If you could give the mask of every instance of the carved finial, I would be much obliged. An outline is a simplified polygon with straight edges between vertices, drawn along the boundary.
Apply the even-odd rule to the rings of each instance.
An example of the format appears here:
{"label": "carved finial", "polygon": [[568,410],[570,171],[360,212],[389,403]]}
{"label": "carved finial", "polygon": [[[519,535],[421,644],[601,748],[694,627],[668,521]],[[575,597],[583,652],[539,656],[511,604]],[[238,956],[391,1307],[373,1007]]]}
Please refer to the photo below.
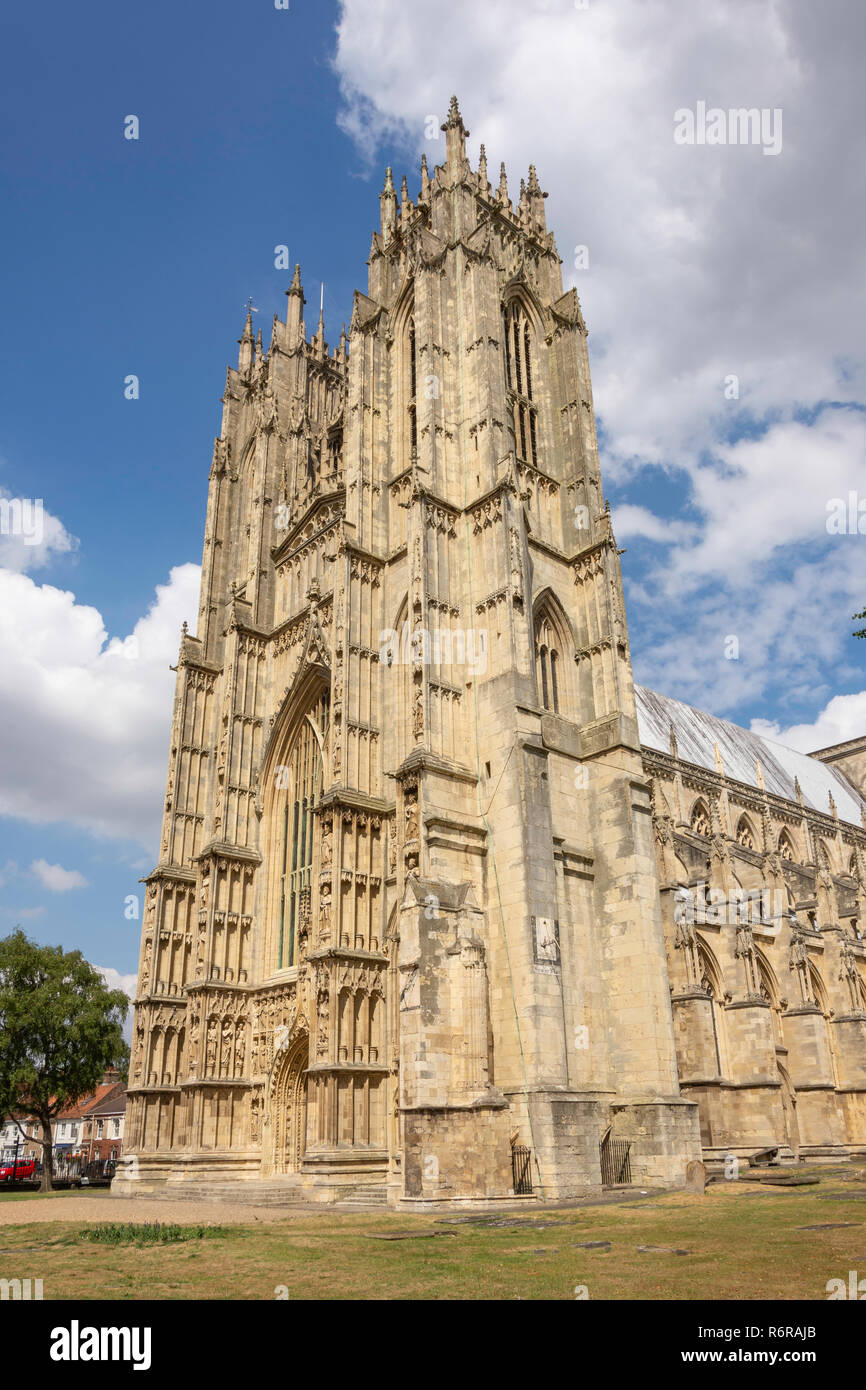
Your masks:
{"label": "carved finial", "polygon": [[395,226],[397,201],[393,181],[391,165],[386,170],[385,184],[382,192],[379,196],[380,206],[380,230],[386,245],[393,235]]}
{"label": "carved finial", "polygon": [[762,790],[765,790],[765,785],[762,767],[759,759],[757,757],[755,761],[757,786]]}
{"label": "carved finial", "polygon": [[838,819],[837,807],[831,791],[828,791],[829,804],[831,813],[834,818]]}
{"label": "carved finial", "polygon": [[488,181],[486,151],[485,146],[482,142],[480,149],[478,172],[479,181],[485,189]]}
{"label": "carved finial", "polygon": [[409,218],[413,209],[409,195],[406,175],[404,174],[402,178],[400,200],[400,215],[401,225],[405,225]]}
{"label": "carved finial", "polygon": [[718,742],[714,742],[714,753],[716,770],[723,779],[725,776],[725,770]]}
{"label": "carved finial", "polygon": [[248,306],[245,324],[241,339],[239,341],[239,350],[238,369],[242,374],[248,372],[252,365],[254,350],[254,343],[252,327],[252,316],[253,308],[251,302]]}
{"label": "carved finial", "polygon": [[448,164],[452,166],[465,159],[465,141],[470,132],[465,128],[460,112],[456,96],[452,96],[450,105],[448,118],[440,128],[446,135],[446,156]]}
{"label": "carved finial", "polygon": [[301,281],[300,264],[296,263],[294,269],[293,277],[288,294],[303,294]]}
{"label": "carved finial", "polygon": [[797,776],[795,776],[794,781],[795,796],[798,803],[802,805],[803,803],[803,793]]}
{"label": "carved finial", "polygon": [[528,191],[531,193],[541,193],[540,186],[537,177],[536,167],[532,163],[529,167]]}
{"label": "carved finial", "polygon": [[671,757],[678,758],[678,745],[674,725],[672,721],[669,726],[670,748]]}
{"label": "carved finial", "polygon": [[185,638],[188,634],[188,624],[185,619],[182,624],[181,634],[182,632],[182,638]]}
{"label": "carved finial", "polygon": [[500,169],[500,178],[497,193],[497,200],[504,206],[508,205],[509,199],[507,183],[506,166],[504,162],[501,162]]}
{"label": "carved finial", "polygon": [[421,176],[421,185],[420,198],[425,199],[429,196],[430,184],[430,180],[426,156],[426,153],[422,153],[420,170]]}

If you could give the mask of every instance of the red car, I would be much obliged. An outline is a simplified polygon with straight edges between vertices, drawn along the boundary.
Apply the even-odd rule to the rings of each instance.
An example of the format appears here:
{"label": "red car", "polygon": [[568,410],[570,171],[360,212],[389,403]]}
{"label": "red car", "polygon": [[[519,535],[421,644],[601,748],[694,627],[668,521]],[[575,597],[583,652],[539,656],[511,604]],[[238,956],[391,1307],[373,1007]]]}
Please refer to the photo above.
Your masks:
{"label": "red car", "polygon": [[25,1181],[34,1181],[37,1177],[37,1166],[34,1160],[26,1161],[22,1159],[15,1164],[6,1164],[0,1168],[0,1182]]}

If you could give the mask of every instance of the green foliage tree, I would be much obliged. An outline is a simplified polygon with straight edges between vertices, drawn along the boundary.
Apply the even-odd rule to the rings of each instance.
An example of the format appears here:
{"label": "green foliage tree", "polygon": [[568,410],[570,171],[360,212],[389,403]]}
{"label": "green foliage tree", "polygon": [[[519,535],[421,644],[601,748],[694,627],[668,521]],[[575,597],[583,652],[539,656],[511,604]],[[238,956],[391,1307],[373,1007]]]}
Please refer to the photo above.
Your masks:
{"label": "green foliage tree", "polygon": [[[854,620],[861,620],[866,619],[866,608],[852,616]],[[853,635],[858,638],[866,639],[866,626],[862,629],[854,632]]]}
{"label": "green foliage tree", "polygon": [[61,947],[38,946],[19,929],[0,941],[0,1115],[10,1115],[24,1134],[19,1118],[29,1113],[40,1121],[43,1156],[42,1191],[52,1190],[52,1126],[57,1113],[94,1090],[107,1067],[114,1066],[126,1072],[129,1052],[121,1031],[130,1003],[121,990],[110,990],[97,970],[78,951],[64,952]]}

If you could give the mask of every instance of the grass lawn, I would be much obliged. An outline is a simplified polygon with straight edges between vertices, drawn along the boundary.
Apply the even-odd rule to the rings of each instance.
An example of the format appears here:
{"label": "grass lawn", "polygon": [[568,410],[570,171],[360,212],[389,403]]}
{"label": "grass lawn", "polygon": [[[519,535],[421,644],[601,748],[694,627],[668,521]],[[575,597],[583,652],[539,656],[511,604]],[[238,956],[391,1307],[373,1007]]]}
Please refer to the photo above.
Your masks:
{"label": "grass lawn", "polygon": [[[163,1245],[105,1244],[82,1241],[77,1225],[62,1220],[63,1192],[44,1199],[58,1203],[58,1222],[0,1227],[0,1277],[43,1278],[45,1299],[275,1299],[277,1285],[287,1286],[289,1299],[574,1299],[576,1286],[585,1285],[590,1299],[796,1299],[827,1300],[826,1283],[855,1269],[866,1278],[866,1182],[842,1182],[838,1172],[822,1174],[821,1185],[787,1189],[737,1182],[711,1184],[705,1196],[681,1194],[629,1198],[627,1204],[506,1214],[455,1223],[402,1213],[352,1214],[313,1213],[273,1223],[223,1227],[203,1238]],[[691,1253],[638,1252],[640,1245],[672,1247]],[[610,1241],[610,1249],[580,1249],[580,1242]],[[409,1232],[414,1239],[374,1239]],[[165,1223],[173,1221],[172,1204],[166,1203]],[[490,1226],[489,1220],[514,1222],[507,1226]],[[219,1223],[219,1206],[213,1206],[213,1224]]]}

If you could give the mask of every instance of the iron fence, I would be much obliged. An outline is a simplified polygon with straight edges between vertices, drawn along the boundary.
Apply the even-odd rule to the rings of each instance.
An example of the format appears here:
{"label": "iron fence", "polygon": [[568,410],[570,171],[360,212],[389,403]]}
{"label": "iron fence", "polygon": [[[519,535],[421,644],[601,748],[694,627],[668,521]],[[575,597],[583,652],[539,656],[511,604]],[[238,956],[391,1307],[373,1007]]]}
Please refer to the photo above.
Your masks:
{"label": "iron fence", "polygon": [[531,1151],[528,1147],[517,1145],[512,1148],[513,1187],[515,1195],[528,1195],[532,1193],[533,1189],[531,1171]]}
{"label": "iron fence", "polygon": [[602,1182],[604,1186],[622,1185],[631,1184],[631,1174],[630,1157],[631,1141],[623,1139],[613,1139],[608,1135],[600,1144],[600,1153]]}

